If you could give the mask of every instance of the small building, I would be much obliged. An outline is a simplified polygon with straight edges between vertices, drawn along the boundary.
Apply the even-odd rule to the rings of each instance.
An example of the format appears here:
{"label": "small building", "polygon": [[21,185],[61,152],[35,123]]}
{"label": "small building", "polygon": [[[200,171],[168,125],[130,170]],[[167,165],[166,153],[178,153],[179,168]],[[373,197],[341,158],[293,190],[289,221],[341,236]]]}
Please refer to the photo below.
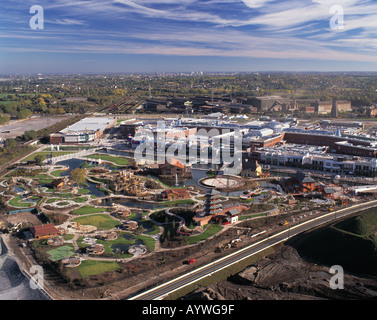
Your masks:
{"label": "small building", "polygon": [[242,163],[242,167],[241,176],[245,178],[250,177],[258,178],[262,176],[263,172],[262,170],[262,166],[257,161],[249,159],[244,159],[244,160]]}
{"label": "small building", "polygon": [[234,209],[227,211],[226,214],[230,219],[230,223],[233,224],[238,222],[238,219],[240,212],[238,209]]}
{"label": "small building", "polygon": [[191,199],[191,196],[187,189],[181,188],[183,189],[169,189],[165,190],[161,193],[161,197],[170,201],[174,200]]}
{"label": "small building", "polygon": [[302,192],[313,191],[315,190],[316,186],[316,181],[311,177],[307,174],[303,172],[299,171],[297,171],[295,175],[293,175],[291,179],[298,184],[296,188],[297,189]]}
{"label": "small building", "polygon": [[376,117],[377,115],[377,108],[375,107],[369,107],[367,108],[366,109],[366,115],[371,118],[372,117]]}
{"label": "small building", "polygon": [[118,233],[114,231],[112,232],[106,233],[101,235],[100,238],[101,240],[108,241],[112,241],[117,239],[118,237]]}
{"label": "small building", "polygon": [[62,263],[64,267],[70,268],[74,268],[79,266],[81,264],[81,260],[80,257],[68,257],[70,258],[65,258],[61,260]]}
{"label": "small building", "polygon": [[313,192],[314,191],[318,189],[318,185],[314,179],[304,172],[298,171],[295,174],[288,178],[284,178],[281,180],[281,184],[283,188],[286,192],[295,193]]}
{"label": "small building", "polygon": [[118,210],[114,213],[114,214],[123,218],[126,218],[130,216],[131,215],[131,211],[128,209],[124,209],[126,208]]}
{"label": "small building", "polygon": [[62,179],[56,179],[52,181],[51,184],[54,188],[58,189],[64,187],[65,183],[66,182]]}
{"label": "small building", "polygon": [[105,250],[103,245],[99,244],[95,244],[88,246],[86,249],[87,253],[90,254],[95,255],[99,255],[103,254]]}
{"label": "small building", "polygon": [[137,221],[134,221],[130,220],[132,221],[127,221],[122,224],[121,228],[124,230],[136,230],[138,228],[138,224]]}
{"label": "small building", "polygon": [[323,190],[323,197],[326,199],[331,198],[329,199],[334,199],[335,197],[336,190],[335,192],[334,188],[330,187],[325,187]]}
{"label": "small building", "polygon": [[54,224],[50,223],[48,224],[37,226],[31,227],[30,230],[34,238],[38,240],[39,239],[43,239],[47,238],[54,237],[58,236],[60,233],[58,229],[56,228]]}
{"label": "small building", "polygon": [[190,167],[182,165],[180,161],[173,159],[172,158],[171,162],[167,162],[164,164],[160,164],[158,170],[158,175],[162,178],[169,179],[173,179],[178,178],[179,180],[186,179],[190,179],[192,176],[191,172]]}
{"label": "small building", "polygon": [[60,237],[58,238],[51,238],[47,240],[47,244],[54,247],[60,246],[64,244],[64,239]]}

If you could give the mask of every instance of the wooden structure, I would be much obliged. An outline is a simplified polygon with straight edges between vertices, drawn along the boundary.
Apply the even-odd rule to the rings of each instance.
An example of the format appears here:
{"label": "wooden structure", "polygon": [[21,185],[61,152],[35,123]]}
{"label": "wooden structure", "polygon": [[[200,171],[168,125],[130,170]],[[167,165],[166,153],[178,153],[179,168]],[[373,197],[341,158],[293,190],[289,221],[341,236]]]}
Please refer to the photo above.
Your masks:
{"label": "wooden structure", "polygon": [[170,201],[174,200],[191,199],[191,196],[187,189],[181,188],[183,189],[167,189],[165,190],[161,193],[161,197],[164,199],[170,200]]}
{"label": "wooden structure", "polygon": [[176,176],[179,180],[183,180],[192,178],[190,167],[185,166],[181,164],[181,162],[175,159],[172,159],[171,162],[167,162],[164,164],[160,164],[158,170],[158,174],[160,178],[167,179],[176,179]]}
{"label": "wooden structure", "polygon": [[58,229],[51,223],[49,223],[49,224],[31,227],[30,230],[35,239],[43,239],[47,238],[54,237],[58,236],[60,233]]}

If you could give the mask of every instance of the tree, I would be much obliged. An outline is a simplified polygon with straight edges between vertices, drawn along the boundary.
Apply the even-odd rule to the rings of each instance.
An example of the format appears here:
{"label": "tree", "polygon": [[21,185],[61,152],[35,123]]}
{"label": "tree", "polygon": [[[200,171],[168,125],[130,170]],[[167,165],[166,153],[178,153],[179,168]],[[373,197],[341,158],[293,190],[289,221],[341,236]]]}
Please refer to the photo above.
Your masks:
{"label": "tree", "polygon": [[71,171],[69,175],[71,180],[79,185],[85,183],[86,179],[86,171],[85,169],[77,168]]}
{"label": "tree", "polygon": [[43,155],[36,155],[34,159],[35,159],[37,166],[38,164],[41,168],[43,163],[43,162],[45,158]]}
{"label": "tree", "polygon": [[32,112],[28,109],[21,109],[17,114],[17,118],[20,119],[25,119],[32,115]]}
{"label": "tree", "polygon": [[25,141],[28,141],[33,140],[37,138],[37,134],[36,131],[32,130],[28,131],[25,131],[23,137]]}
{"label": "tree", "polygon": [[10,121],[10,117],[9,115],[1,114],[0,115],[0,124],[3,124]]}
{"label": "tree", "polygon": [[15,140],[16,139],[10,138],[9,138],[5,141],[4,146],[5,148],[9,150],[14,149],[17,145],[17,144]]}

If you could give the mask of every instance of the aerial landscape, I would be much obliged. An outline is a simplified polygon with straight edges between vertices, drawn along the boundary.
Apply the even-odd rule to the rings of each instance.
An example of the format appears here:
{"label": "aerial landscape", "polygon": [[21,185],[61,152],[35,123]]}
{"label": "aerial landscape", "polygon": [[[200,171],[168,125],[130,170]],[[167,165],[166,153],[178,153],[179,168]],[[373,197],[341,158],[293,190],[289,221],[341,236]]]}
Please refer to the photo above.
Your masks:
{"label": "aerial landscape", "polygon": [[[236,302],[269,301],[377,300],[377,119],[376,2],[347,0],[331,1],[218,0],[106,1],[91,0],[73,3],[67,0],[41,1],[37,4],[12,0],[5,3],[1,14],[0,77],[0,300],[46,301],[50,300],[121,301],[164,301],[165,305],[141,304],[139,316],[234,315]],[[214,309],[200,309],[205,302]]]}

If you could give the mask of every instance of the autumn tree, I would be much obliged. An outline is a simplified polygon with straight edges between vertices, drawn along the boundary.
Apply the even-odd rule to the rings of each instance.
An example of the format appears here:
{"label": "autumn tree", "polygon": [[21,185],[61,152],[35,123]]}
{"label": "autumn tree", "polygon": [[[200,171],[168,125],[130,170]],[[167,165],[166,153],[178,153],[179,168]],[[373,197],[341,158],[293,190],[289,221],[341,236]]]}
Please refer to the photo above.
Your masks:
{"label": "autumn tree", "polygon": [[71,180],[79,185],[85,183],[86,179],[86,171],[85,169],[77,168],[71,171],[69,175]]}

